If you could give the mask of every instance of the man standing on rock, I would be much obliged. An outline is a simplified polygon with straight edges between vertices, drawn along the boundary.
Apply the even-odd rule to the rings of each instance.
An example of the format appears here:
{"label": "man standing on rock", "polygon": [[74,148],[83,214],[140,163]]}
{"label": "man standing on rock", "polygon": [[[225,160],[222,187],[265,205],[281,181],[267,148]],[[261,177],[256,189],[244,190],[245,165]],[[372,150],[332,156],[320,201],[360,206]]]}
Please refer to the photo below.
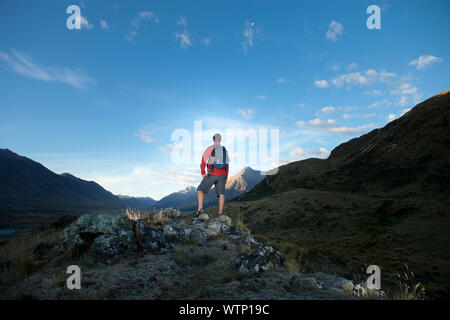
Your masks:
{"label": "man standing on rock", "polygon": [[[229,167],[229,159],[227,150],[222,146],[220,145],[221,139],[221,135],[217,132],[213,137],[213,144],[207,147],[202,157],[201,165],[200,166],[203,179],[197,189],[198,197],[198,207],[196,215],[199,216],[204,211],[203,208],[204,194],[209,192],[212,186],[215,186],[216,195],[219,197],[219,215],[223,214],[223,210],[225,201],[225,185],[228,177]],[[205,170],[206,167],[207,173]]]}

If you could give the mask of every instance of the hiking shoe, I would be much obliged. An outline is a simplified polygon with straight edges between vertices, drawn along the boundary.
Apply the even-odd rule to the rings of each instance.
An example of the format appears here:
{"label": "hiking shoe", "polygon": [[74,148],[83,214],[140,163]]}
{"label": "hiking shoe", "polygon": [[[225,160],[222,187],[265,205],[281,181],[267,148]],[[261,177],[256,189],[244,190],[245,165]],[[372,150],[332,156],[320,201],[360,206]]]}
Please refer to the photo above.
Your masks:
{"label": "hiking shoe", "polygon": [[203,212],[204,214],[204,209],[202,208],[201,210],[197,210],[195,216],[195,217],[199,217]]}

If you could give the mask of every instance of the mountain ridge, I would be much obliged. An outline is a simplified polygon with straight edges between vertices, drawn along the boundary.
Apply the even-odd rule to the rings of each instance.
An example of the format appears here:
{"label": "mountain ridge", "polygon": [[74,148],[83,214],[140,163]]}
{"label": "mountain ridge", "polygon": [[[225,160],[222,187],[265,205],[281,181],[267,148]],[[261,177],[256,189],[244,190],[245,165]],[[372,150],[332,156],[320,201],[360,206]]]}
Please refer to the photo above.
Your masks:
{"label": "mountain ridge", "polygon": [[270,195],[298,188],[371,193],[376,194],[382,193],[400,196],[408,192],[418,193],[423,192],[431,194],[437,191],[444,191],[448,194],[448,189],[446,181],[450,178],[450,151],[448,147],[450,140],[449,130],[450,126],[450,91],[445,91],[418,104],[403,116],[388,123],[382,128],[375,129],[366,134],[343,143],[333,149],[327,159],[317,159],[313,158],[289,163],[280,167],[277,174],[269,176],[249,192],[235,200],[256,200],[266,195]]}

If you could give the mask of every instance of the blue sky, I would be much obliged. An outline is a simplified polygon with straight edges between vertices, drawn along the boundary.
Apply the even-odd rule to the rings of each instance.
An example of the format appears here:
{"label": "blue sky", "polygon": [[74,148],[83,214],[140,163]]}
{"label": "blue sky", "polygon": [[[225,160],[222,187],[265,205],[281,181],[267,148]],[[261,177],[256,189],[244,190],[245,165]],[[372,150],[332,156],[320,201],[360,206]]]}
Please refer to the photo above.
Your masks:
{"label": "blue sky", "polygon": [[[223,133],[228,129],[279,129],[279,160],[281,164],[310,157],[325,157],[337,145],[379,127],[400,116],[418,102],[449,88],[450,46],[448,39],[450,5],[448,1],[84,1],[40,1],[2,0],[0,7],[0,146],[34,159],[57,173],[68,172],[85,179],[96,181],[113,193],[160,198],[169,193],[198,183],[200,179],[199,159],[175,165],[170,157],[174,144],[170,136],[177,129],[193,130],[195,121],[201,121],[204,129],[216,129]],[[79,5],[83,17],[81,30],[68,30],[66,8],[72,4]],[[372,3],[381,7],[381,30],[368,30],[366,8]],[[241,160],[230,163],[231,175],[248,163],[259,169],[268,169],[271,165],[249,163],[248,155],[234,155]],[[207,147],[211,136],[206,133],[201,147]]]}

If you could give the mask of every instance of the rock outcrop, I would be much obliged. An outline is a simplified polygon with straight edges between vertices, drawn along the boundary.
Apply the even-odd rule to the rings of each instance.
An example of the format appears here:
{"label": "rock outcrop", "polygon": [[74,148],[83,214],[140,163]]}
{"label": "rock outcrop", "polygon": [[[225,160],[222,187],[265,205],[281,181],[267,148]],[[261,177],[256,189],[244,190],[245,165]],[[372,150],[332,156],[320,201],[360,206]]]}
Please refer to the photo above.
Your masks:
{"label": "rock outcrop", "polygon": [[[83,215],[64,229],[62,243],[43,243],[37,246],[34,254],[45,259],[56,256],[58,257],[27,278],[20,284],[22,293],[31,297],[50,299],[68,298],[95,299],[270,299],[357,299],[358,291],[350,280],[321,273],[302,274],[292,271],[284,265],[284,258],[279,251],[256,240],[250,232],[238,226],[227,216],[210,216],[205,213],[201,219],[189,216],[179,215],[176,210],[166,210],[163,217],[142,219],[124,214]],[[64,274],[67,263],[80,265],[82,276],[81,290],[71,291],[66,288]],[[0,269],[7,269],[9,265],[2,263]]]}
{"label": "rock outcrop", "polygon": [[69,249],[74,257],[90,252],[95,260],[100,262],[104,262],[116,257],[124,255],[129,255],[141,251],[145,253],[164,250],[172,248],[168,243],[162,230],[149,227],[145,221],[141,220],[134,221],[129,219],[128,215],[123,214],[87,214],[82,216],[65,229],[63,233],[63,241],[64,247]]}

